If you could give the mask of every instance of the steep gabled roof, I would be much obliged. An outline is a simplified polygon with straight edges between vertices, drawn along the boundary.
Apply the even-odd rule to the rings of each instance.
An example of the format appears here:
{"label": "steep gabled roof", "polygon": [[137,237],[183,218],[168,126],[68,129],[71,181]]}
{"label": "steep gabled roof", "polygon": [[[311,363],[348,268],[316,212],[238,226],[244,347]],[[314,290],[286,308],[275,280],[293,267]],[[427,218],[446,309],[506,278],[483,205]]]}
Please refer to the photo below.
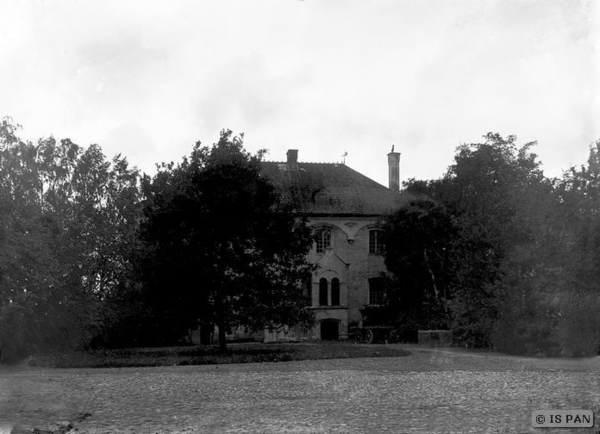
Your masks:
{"label": "steep gabled roof", "polygon": [[301,204],[301,210],[312,215],[361,215],[380,216],[396,209],[408,200],[406,194],[392,191],[380,184],[343,164],[327,163],[296,163],[293,168],[286,162],[262,162],[263,174],[267,176],[281,189],[284,194],[294,196]]}

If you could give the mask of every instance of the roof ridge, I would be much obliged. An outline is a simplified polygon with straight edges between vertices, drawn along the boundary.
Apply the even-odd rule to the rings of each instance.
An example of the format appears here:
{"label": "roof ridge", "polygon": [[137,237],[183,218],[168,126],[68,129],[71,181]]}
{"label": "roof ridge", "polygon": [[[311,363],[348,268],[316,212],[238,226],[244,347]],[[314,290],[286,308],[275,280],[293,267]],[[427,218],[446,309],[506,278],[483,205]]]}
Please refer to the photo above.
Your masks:
{"label": "roof ridge", "polygon": [[[298,161],[297,164],[313,164],[334,165],[342,165],[346,166],[346,164],[342,162],[322,162],[302,161]],[[263,161],[263,163],[287,164],[289,163],[286,161]]]}

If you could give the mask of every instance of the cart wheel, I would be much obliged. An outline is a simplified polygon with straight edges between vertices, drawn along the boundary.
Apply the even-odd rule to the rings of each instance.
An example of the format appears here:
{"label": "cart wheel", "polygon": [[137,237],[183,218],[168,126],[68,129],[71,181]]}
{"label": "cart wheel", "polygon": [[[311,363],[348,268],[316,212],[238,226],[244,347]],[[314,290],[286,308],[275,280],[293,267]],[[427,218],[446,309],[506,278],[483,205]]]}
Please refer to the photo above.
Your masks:
{"label": "cart wheel", "polygon": [[371,344],[374,342],[374,334],[372,330],[366,330],[365,333],[365,339],[366,343]]}

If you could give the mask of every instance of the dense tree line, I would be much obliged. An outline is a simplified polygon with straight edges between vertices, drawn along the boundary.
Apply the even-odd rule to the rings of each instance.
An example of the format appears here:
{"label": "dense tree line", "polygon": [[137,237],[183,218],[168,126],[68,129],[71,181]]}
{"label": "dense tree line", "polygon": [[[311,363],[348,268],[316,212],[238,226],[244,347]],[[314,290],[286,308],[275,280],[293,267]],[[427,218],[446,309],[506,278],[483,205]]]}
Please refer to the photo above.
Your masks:
{"label": "dense tree line", "polygon": [[119,156],[108,162],[96,144],[84,149],[67,139],[59,142],[52,137],[41,139],[35,144],[18,139],[18,127],[7,118],[0,122],[0,348],[5,355],[16,357],[39,349],[81,347],[87,346],[102,327],[107,310],[102,307],[128,283],[131,269],[130,250],[135,244],[135,234],[139,213],[139,174],[128,166],[126,159]]}
{"label": "dense tree line", "polygon": [[592,354],[598,351],[600,343],[600,323],[597,313],[600,308],[600,247],[599,142],[591,147],[587,165],[570,169],[559,179],[545,178],[531,142],[518,148],[514,135],[507,138],[489,133],[483,143],[461,145],[457,150],[454,161],[443,178],[431,181],[409,180],[405,189],[416,199],[387,219],[384,230],[387,248],[386,262],[390,275],[390,307],[395,322],[405,339],[415,339],[417,329],[445,328],[453,330],[455,339],[462,344],[525,354]]}
{"label": "dense tree line", "polygon": [[[304,218],[295,212],[294,195],[277,190],[261,173],[262,151],[253,156],[243,148],[243,139],[223,130],[217,143],[208,148],[198,143],[182,162],[158,165],[154,176],[142,175],[120,155],[108,160],[97,145],[82,147],[66,139],[43,138],[34,143],[19,139],[19,127],[7,118],[0,121],[0,348],[3,357],[16,358],[37,351],[78,348],[177,344],[185,341],[187,332],[199,325],[218,326],[220,346],[225,349],[225,332],[234,328],[260,329],[271,324],[311,324],[302,283],[311,270],[305,255],[314,241]],[[414,340],[418,329],[450,328],[459,344],[526,354],[596,354],[600,341],[600,141],[592,146],[587,164],[566,170],[561,178],[545,178],[531,142],[518,148],[515,137],[488,133],[482,143],[460,145],[446,174],[439,180],[410,180],[404,187],[415,199],[385,220],[384,231],[389,306],[377,315],[396,326],[404,340]]]}
{"label": "dense tree line", "polygon": [[304,308],[305,296],[301,283],[310,269],[305,256],[313,240],[305,220],[291,212],[293,203],[280,201],[280,192],[259,172],[263,152],[252,156],[243,149],[242,139],[225,130],[212,148],[196,145],[190,157],[177,164],[162,164],[154,177],[141,174],[119,155],[108,161],[97,144],[83,148],[66,139],[44,138],[35,143],[18,139],[19,127],[6,117],[0,124],[0,348],[4,358],[16,358],[37,351],[108,346],[161,345],[181,343],[188,331],[200,323],[219,326],[220,347],[225,348],[225,332],[233,327],[260,328],[270,324],[310,323],[312,318]]}

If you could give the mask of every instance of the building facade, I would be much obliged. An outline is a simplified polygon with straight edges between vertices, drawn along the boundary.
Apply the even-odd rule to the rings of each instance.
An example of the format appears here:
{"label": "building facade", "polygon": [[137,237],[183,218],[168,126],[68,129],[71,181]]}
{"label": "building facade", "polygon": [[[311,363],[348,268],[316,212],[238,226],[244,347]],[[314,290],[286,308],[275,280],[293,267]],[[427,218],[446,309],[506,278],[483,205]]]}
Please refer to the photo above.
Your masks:
{"label": "building facade", "polygon": [[308,255],[308,261],[317,266],[306,286],[310,309],[314,311],[316,320],[315,326],[310,330],[282,327],[265,331],[265,341],[314,339],[321,340],[347,339],[350,327],[362,325],[361,308],[385,303],[385,295],[380,274],[385,271],[380,232],[381,218],[398,208],[408,200],[407,195],[400,192],[399,170],[400,154],[392,151],[388,155],[389,188],[384,186],[357,172],[344,164],[328,163],[308,163],[298,162],[298,150],[288,150],[286,162],[263,162],[263,173],[272,179],[284,194],[294,196],[317,236],[316,241]]}

